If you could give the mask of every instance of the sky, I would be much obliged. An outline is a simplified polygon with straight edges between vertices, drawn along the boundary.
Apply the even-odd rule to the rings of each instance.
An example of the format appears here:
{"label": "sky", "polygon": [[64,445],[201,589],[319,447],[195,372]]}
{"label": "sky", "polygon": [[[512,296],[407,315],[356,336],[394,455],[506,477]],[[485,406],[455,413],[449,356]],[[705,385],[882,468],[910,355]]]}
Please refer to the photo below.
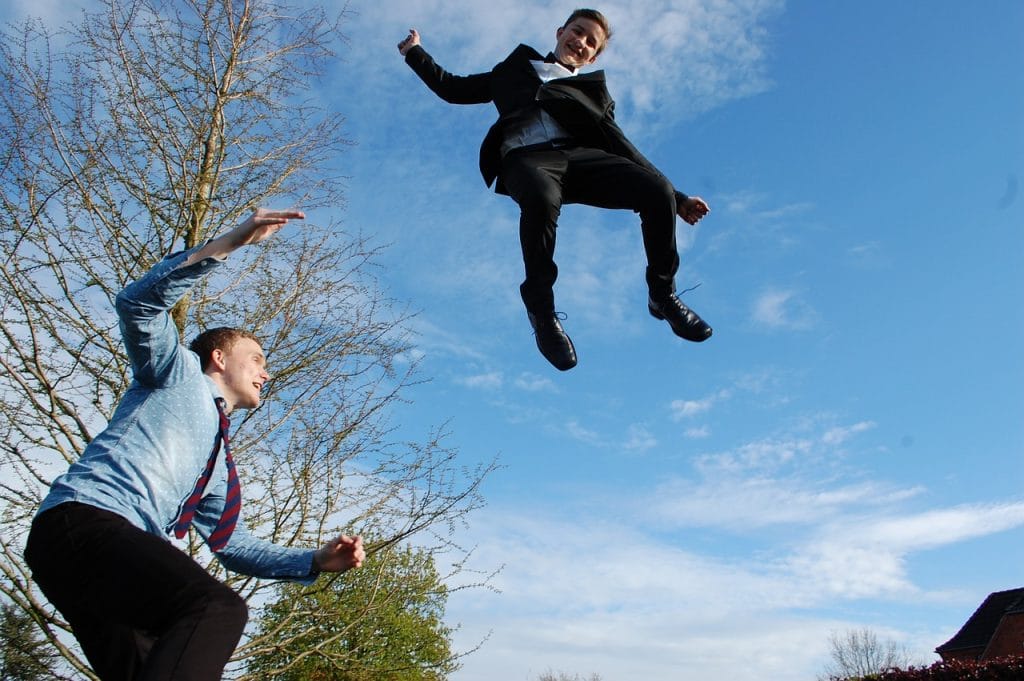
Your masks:
{"label": "sky", "polygon": [[[377,274],[386,292],[412,311],[422,378],[392,415],[397,437],[418,440],[443,423],[466,465],[497,458],[502,466],[483,486],[486,502],[456,539],[475,549],[469,566],[485,575],[500,567],[490,589],[455,590],[446,611],[456,650],[472,650],[452,681],[531,681],[548,670],[615,681],[813,680],[827,665],[829,633],[865,628],[905,646],[915,661],[927,664],[990,592],[1024,586],[1024,201],[1019,188],[1024,166],[1024,4],[1014,1],[809,2],[770,0],[622,0],[601,5],[616,34],[594,68],[605,69],[621,128],[682,192],[703,197],[713,210],[696,228],[678,222],[683,298],[716,329],[706,344],[686,343],[647,313],[640,229],[634,213],[567,205],[559,224],[555,300],[580,357],[577,368],[559,373],[539,355],[517,291],[522,275],[515,203],[486,189],[477,169],[478,146],[496,113],[491,105],[451,106],[436,98],[405,65],[395,46],[413,26],[439,64],[458,75],[488,70],[521,41],[546,52],[573,4],[463,0],[349,1],[338,61],[315,87],[324,104],[344,113],[350,146],[338,161],[348,180],[342,222],[386,245]],[[62,6],[53,0],[8,6],[8,12],[46,13]]]}

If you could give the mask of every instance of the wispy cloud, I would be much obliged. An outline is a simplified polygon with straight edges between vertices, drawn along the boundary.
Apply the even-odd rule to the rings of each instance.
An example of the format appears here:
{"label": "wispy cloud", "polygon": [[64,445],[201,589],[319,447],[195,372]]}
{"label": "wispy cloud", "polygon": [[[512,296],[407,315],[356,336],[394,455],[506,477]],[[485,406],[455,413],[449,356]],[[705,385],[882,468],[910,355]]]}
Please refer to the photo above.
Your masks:
{"label": "wispy cloud", "polygon": [[[718,106],[725,102],[759,93],[772,85],[767,73],[769,39],[765,25],[779,15],[784,3],[779,0],[729,0],[712,4],[690,3],[667,5],[659,0],[637,0],[626,5],[614,3],[601,8],[611,22],[615,36],[597,64],[615,74],[613,91],[623,107],[635,111],[650,123],[683,117]],[[440,3],[431,0],[385,1],[360,8],[355,20],[360,29],[391,49],[412,25],[421,31],[425,46],[453,73],[471,73],[485,70],[505,56],[518,42],[526,42],[543,51],[554,45],[555,31],[572,9],[536,1],[513,3],[478,3],[462,0]],[[674,66],[666,69],[648,68],[653,61]]]}
{"label": "wispy cloud", "polygon": [[695,427],[689,427],[684,430],[684,434],[687,438],[694,439],[703,439],[711,436],[711,428],[706,425]]}
{"label": "wispy cloud", "polygon": [[710,232],[707,248],[710,252],[733,252],[754,249],[761,254],[766,247],[774,253],[794,251],[807,241],[809,234],[821,228],[814,222],[816,205],[812,202],[800,200],[780,201],[779,197],[755,190],[733,190],[720,192],[716,198],[716,208],[722,219],[716,221],[716,228]]}
{"label": "wispy cloud", "polygon": [[803,299],[796,290],[788,288],[769,288],[758,295],[753,303],[751,316],[754,324],[759,327],[771,330],[792,330],[801,331],[810,329],[816,324],[818,315],[811,305]]}
{"label": "wispy cloud", "polygon": [[429,320],[422,314],[410,320],[409,325],[415,334],[417,342],[417,355],[437,353],[464,359],[484,360],[486,355],[464,335],[452,330],[445,329]]}
{"label": "wispy cloud", "polygon": [[760,223],[767,222],[776,222],[808,213],[814,208],[814,204],[806,201],[779,204],[769,195],[761,192],[747,191],[727,193],[722,197],[723,209],[730,214]]}
{"label": "wispy cloud", "polygon": [[[812,678],[827,655],[825,632],[865,625],[816,616],[817,609],[844,601],[946,604],[951,595],[917,582],[909,566],[915,554],[1024,527],[1024,500],[920,508],[930,499],[922,487],[901,485],[835,469],[830,462],[839,447],[850,447],[875,427],[869,420],[839,425],[814,417],[801,425],[803,436],[766,438],[739,444],[695,466],[692,480],[681,476],[646,489],[633,489],[625,502],[617,485],[590,491],[586,502],[496,509],[473,527],[479,560],[507,564],[495,585],[514,598],[485,595],[453,600],[451,615],[463,624],[462,640],[471,641],[474,633],[490,630],[486,668],[535,669],[561,669],[616,678],[670,678],[679,658],[701,673],[701,678],[788,679]],[[914,631],[915,656],[924,662],[949,631]],[[709,527],[748,537],[748,543],[731,543],[723,555],[707,544]],[[735,664],[735,647],[765,651],[755,667]],[[530,547],[530,560],[508,561],[524,546]],[[788,651],[776,669],[772,660],[780,650]],[[642,441],[647,430],[639,427],[630,431]],[[475,676],[472,658],[463,673]]]}
{"label": "wispy cloud", "polygon": [[573,438],[591,446],[604,446],[606,443],[605,439],[596,431],[583,426],[577,420],[572,420],[565,425],[565,431]]}
{"label": "wispy cloud", "polygon": [[736,476],[693,481],[680,479],[663,484],[654,496],[662,501],[654,506],[660,523],[674,526],[695,527],[713,527],[742,532],[775,525],[811,525],[851,508],[891,504],[921,494],[919,489],[894,487],[878,483],[858,483],[835,486],[827,480],[806,480],[797,478],[751,477]]}
{"label": "wispy cloud", "polygon": [[[0,19],[18,24],[28,18],[38,18],[47,26],[53,29],[60,27],[67,21],[75,19],[81,9],[92,4],[86,1],[66,0],[7,0],[0,11]],[[56,39],[59,43],[64,39],[58,36]]]}
{"label": "wispy cloud", "polygon": [[626,450],[638,452],[646,451],[656,447],[658,443],[657,439],[646,426],[638,424],[633,424],[629,426],[626,442],[623,445]]}
{"label": "wispy cloud", "polygon": [[850,542],[868,547],[883,547],[899,551],[922,550],[959,542],[1014,528],[1024,524],[1024,502],[996,504],[970,504],[947,508],[935,509],[907,516],[887,517],[874,522],[851,524],[841,528],[842,533],[849,537]]}
{"label": "wispy cloud", "polygon": [[674,420],[679,420],[685,418],[691,417],[709,410],[713,403],[713,399],[709,398],[698,400],[674,400],[670,405]]}
{"label": "wispy cloud", "polygon": [[673,420],[677,421],[694,417],[704,413],[710,411],[715,404],[730,397],[732,392],[726,388],[713,394],[697,399],[681,399],[673,400],[670,404],[670,410]]}
{"label": "wispy cloud", "polygon": [[[496,511],[479,529],[479,560],[506,560],[506,568],[495,585],[515,598],[475,594],[453,600],[453,614],[462,624],[463,641],[482,630],[494,632],[488,646],[488,669],[503,668],[503,658],[515,669],[561,669],[616,678],[671,678],[673,666],[682,658],[704,678],[726,678],[743,680],[812,678],[826,655],[826,631],[853,625],[814,617],[811,610],[838,600],[942,601],[948,597],[914,582],[907,571],[907,558],[926,547],[921,537],[939,537],[951,543],[1024,525],[1024,503],[1015,502],[985,506],[961,506],[920,514],[903,514],[900,494],[885,494],[886,484],[873,483],[839,489],[830,502],[827,493],[761,499],[770,511],[795,501],[804,511],[800,519],[807,531],[769,549],[759,544],[724,559],[682,547],[699,544],[699,535],[665,535],[621,506],[609,503],[606,514],[547,513],[541,508]],[[735,647],[765,651],[756,666],[736,665]],[[945,632],[922,637],[927,648],[915,652],[925,660]],[[530,547],[530,560],[507,562],[524,547]],[[771,661],[779,650],[788,651],[777,670]],[[949,521],[966,531],[949,533],[943,530]],[[666,491],[659,488],[641,498],[662,498]],[[710,510],[722,511],[736,494]],[[819,512],[822,504],[832,504],[832,514]],[[464,674],[474,677],[471,657]],[[881,503],[874,495],[883,490]]]}
{"label": "wispy cloud", "polygon": [[892,510],[872,516],[854,516],[841,518],[820,528],[819,534],[784,561],[784,569],[805,580],[805,588],[814,591],[822,597],[830,593],[848,598],[856,598],[892,594],[912,594],[924,590],[912,582],[906,562],[910,554],[998,533],[1024,525],[1024,502],[1008,502],[995,504],[962,505],[910,514],[902,514]]}
{"label": "wispy cloud", "polygon": [[814,451],[814,444],[812,440],[804,438],[767,438],[761,440],[745,443],[733,449],[712,454],[707,454],[697,458],[697,465],[703,471],[734,472],[768,469],[772,470],[784,465],[793,464],[798,457],[809,455]]}
{"label": "wispy cloud", "polygon": [[891,258],[889,254],[885,249],[882,243],[876,240],[866,242],[857,244],[849,248],[847,252],[848,257],[852,264],[863,269],[880,269],[888,267],[891,263]]}
{"label": "wispy cloud", "polygon": [[557,387],[551,379],[531,373],[525,372],[515,378],[514,385],[521,390],[532,392],[540,392],[542,391],[553,392],[557,391]]}
{"label": "wispy cloud", "polygon": [[842,447],[875,426],[866,420],[849,425],[836,425],[823,416],[799,424],[795,433],[782,433],[741,443],[722,451],[709,452],[692,458],[693,476],[678,475],[662,483],[654,497],[660,501],[650,506],[658,524],[681,527],[706,526],[741,532],[776,525],[816,525],[852,509],[891,507],[919,495],[921,488],[860,480],[845,481],[836,463],[844,453]]}
{"label": "wispy cloud", "polygon": [[496,390],[501,388],[504,384],[504,378],[502,372],[494,371],[464,377],[456,378],[455,382],[470,388],[489,390]]}
{"label": "wispy cloud", "polygon": [[870,421],[862,421],[849,426],[838,426],[828,429],[822,436],[822,443],[829,446],[837,446],[845,442],[853,436],[871,429],[876,425]]}
{"label": "wispy cloud", "polygon": [[[648,123],[656,123],[669,112],[675,117],[686,117],[715,107],[725,102],[762,92],[772,86],[766,70],[768,56],[766,24],[780,12],[783,3],[774,1],[742,0],[711,5],[691,3],[668,6],[656,0],[642,0],[631,4],[628,11],[611,7],[604,10],[613,22],[616,35],[604,59],[605,66],[616,73],[628,70],[628,77],[621,83],[619,99],[628,107],[634,108]],[[675,67],[668,69],[645,68],[655,54],[659,63],[671,63]]]}

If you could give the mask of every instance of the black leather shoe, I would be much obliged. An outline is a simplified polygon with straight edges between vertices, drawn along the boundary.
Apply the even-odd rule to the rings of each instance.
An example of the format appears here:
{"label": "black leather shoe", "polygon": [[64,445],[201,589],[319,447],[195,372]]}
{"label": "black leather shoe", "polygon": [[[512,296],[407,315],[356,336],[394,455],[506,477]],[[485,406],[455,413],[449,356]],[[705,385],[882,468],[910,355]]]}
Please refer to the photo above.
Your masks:
{"label": "black leather shoe", "polygon": [[562,371],[569,370],[577,365],[577,357],[573,343],[562,327],[558,317],[555,312],[533,314],[528,310],[528,318],[534,330],[537,346],[541,353],[553,366]]}
{"label": "black leather shoe", "polygon": [[676,335],[693,342],[702,342],[711,337],[712,333],[712,328],[700,318],[698,314],[691,310],[674,294],[669,294],[666,298],[657,300],[649,297],[649,313],[656,318],[667,321]]}

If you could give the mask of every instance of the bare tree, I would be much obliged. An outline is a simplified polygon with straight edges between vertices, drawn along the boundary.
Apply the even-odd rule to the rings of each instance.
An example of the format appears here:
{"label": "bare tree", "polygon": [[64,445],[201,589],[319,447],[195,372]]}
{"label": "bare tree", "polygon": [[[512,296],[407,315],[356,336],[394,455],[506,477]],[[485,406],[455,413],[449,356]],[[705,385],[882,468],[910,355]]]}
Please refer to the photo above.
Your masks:
{"label": "bare tree", "polygon": [[873,630],[864,628],[856,630],[849,630],[842,634],[833,631],[829,637],[829,645],[831,660],[820,680],[854,680],[894,668],[907,668],[911,663],[911,656],[904,646],[893,640],[880,640]]}
{"label": "bare tree", "polygon": [[596,673],[592,673],[589,677],[584,677],[577,674],[570,675],[562,670],[557,672],[549,670],[537,676],[537,681],[601,681],[601,677]]}
{"label": "bare tree", "polygon": [[[254,205],[292,203],[308,211],[343,206],[337,157],[348,143],[341,135],[342,117],[318,107],[311,86],[334,56],[341,19],[318,8],[297,9],[273,0],[100,0],[97,11],[83,14],[68,31],[53,31],[36,20],[5,31],[0,42],[0,450],[0,588],[13,605],[28,615],[73,672],[95,678],[62,633],[68,627],[35,590],[21,556],[25,533],[50,480],[78,457],[95,432],[102,428],[130,378],[112,307],[113,295],[173,248],[194,246],[241,219]],[[386,297],[373,273],[378,244],[332,224],[308,224],[240,257],[224,274],[207,280],[172,311],[184,339],[212,324],[249,328],[261,337],[274,375],[263,406],[234,425],[236,457],[241,461],[247,520],[257,534],[284,545],[316,545],[324,534],[372,526],[383,547],[415,537],[416,545],[445,557],[459,572],[461,549],[452,542],[453,532],[482,501],[477,491],[491,464],[463,470],[440,429],[424,442],[392,443],[389,411],[416,377],[404,315]],[[250,600],[270,586],[258,580],[228,574],[226,578]],[[274,642],[256,637],[240,648],[240,656],[256,655]],[[219,568],[193,538],[189,549],[216,572]]]}

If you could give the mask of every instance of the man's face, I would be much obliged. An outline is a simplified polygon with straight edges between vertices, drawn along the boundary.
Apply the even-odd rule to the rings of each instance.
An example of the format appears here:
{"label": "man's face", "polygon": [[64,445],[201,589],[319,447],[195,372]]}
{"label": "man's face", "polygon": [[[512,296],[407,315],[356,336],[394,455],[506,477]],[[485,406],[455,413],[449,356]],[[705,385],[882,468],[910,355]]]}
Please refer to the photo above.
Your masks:
{"label": "man's face", "polygon": [[560,28],[556,32],[556,46],[554,52],[556,58],[564,64],[577,68],[592,64],[598,56],[598,52],[603,45],[606,38],[604,29],[596,22],[590,19],[578,17],[565,26]]}
{"label": "man's face", "polygon": [[266,369],[266,360],[260,344],[249,338],[242,337],[237,339],[227,351],[214,350],[214,354],[221,353],[220,360],[223,364],[221,380],[221,388],[228,403],[233,408],[255,409],[259,404],[261,390],[270,377]]}

